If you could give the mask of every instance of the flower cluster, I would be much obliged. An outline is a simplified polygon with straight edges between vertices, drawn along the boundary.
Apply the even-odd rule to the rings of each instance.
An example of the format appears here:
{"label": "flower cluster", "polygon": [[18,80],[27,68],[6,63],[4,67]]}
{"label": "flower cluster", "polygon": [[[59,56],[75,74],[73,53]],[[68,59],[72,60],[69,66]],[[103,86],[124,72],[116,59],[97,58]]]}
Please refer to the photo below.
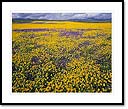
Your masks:
{"label": "flower cluster", "polygon": [[31,23],[13,24],[12,47],[12,92],[87,92],[91,93],[98,92],[96,93],[105,92],[112,92],[112,63],[111,56],[112,52],[111,47],[112,46],[111,41],[111,23],[92,23],[70,22],[62,22],[63,24],[54,21],[54,24],[50,23],[43,24],[39,23]]}

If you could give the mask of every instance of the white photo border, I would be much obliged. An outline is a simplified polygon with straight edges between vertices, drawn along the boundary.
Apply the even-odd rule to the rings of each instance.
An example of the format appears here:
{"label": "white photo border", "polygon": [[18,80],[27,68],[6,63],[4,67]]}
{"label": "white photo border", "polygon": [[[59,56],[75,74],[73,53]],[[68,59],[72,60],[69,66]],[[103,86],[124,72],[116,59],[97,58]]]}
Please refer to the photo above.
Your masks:
{"label": "white photo border", "polygon": [[[123,88],[122,79],[123,74],[122,61],[122,46],[123,38],[122,33],[123,35],[122,26],[122,19],[123,21],[122,14],[122,2],[28,2],[3,2],[2,5],[2,103],[117,103],[122,104],[122,93],[124,93],[122,89]],[[12,93],[12,13],[49,13],[56,13],[54,12],[61,13],[72,13],[70,12],[76,13],[80,12],[81,13],[93,13],[97,12],[104,13],[112,13],[112,93]]]}

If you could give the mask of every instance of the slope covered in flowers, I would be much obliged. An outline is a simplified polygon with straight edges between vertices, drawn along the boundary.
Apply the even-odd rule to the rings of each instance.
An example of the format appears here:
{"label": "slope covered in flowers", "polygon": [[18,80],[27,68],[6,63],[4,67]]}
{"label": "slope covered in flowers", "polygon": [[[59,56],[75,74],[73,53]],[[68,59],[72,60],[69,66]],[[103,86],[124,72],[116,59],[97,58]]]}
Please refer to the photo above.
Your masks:
{"label": "slope covered in flowers", "polygon": [[37,22],[17,24],[14,23],[12,26],[12,91],[15,92],[92,92],[112,92],[112,69],[111,56],[112,52],[111,35],[111,23],[96,23],[74,22],[68,22],[63,21],[59,22],[51,21],[45,21],[41,22]]}

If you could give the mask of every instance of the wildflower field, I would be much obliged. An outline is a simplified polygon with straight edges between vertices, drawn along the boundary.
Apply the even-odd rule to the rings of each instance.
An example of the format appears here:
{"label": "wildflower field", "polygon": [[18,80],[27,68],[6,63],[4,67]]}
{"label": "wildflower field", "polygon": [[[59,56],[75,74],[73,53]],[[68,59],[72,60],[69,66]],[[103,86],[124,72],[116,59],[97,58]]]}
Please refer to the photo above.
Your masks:
{"label": "wildflower field", "polygon": [[98,23],[90,22],[84,22],[62,21],[32,21],[30,22],[12,23],[12,92],[52,92],[56,93],[56,92],[60,93],[65,92],[85,92],[91,93],[112,92],[112,51],[111,28],[112,26],[110,22],[102,22]]}

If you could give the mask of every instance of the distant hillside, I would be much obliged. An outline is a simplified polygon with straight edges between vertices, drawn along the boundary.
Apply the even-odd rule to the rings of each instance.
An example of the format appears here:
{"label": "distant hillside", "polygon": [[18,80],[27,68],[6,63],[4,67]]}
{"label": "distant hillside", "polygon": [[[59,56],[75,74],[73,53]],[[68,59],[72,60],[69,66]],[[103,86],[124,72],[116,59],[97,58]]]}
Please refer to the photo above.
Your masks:
{"label": "distant hillside", "polygon": [[31,23],[33,21],[42,21],[43,20],[43,21],[48,19],[27,19],[20,18],[16,18],[11,20],[13,21],[11,22],[16,23]]}
{"label": "distant hillside", "polygon": [[71,21],[75,21],[88,22],[111,22],[111,19],[97,19],[93,18],[89,18],[87,19],[68,19]]}
{"label": "distant hillside", "polygon": [[91,18],[79,19],[75,19],[61,20],[55,20],[41,19],[30,19],[26,18],[28,19],[18,18],[16,18],[11,20],[13,21],[11,22],[16,23],[31,23],[33,21],[71,21],[84,22],[111,22],[111,19],[101,19]]}

